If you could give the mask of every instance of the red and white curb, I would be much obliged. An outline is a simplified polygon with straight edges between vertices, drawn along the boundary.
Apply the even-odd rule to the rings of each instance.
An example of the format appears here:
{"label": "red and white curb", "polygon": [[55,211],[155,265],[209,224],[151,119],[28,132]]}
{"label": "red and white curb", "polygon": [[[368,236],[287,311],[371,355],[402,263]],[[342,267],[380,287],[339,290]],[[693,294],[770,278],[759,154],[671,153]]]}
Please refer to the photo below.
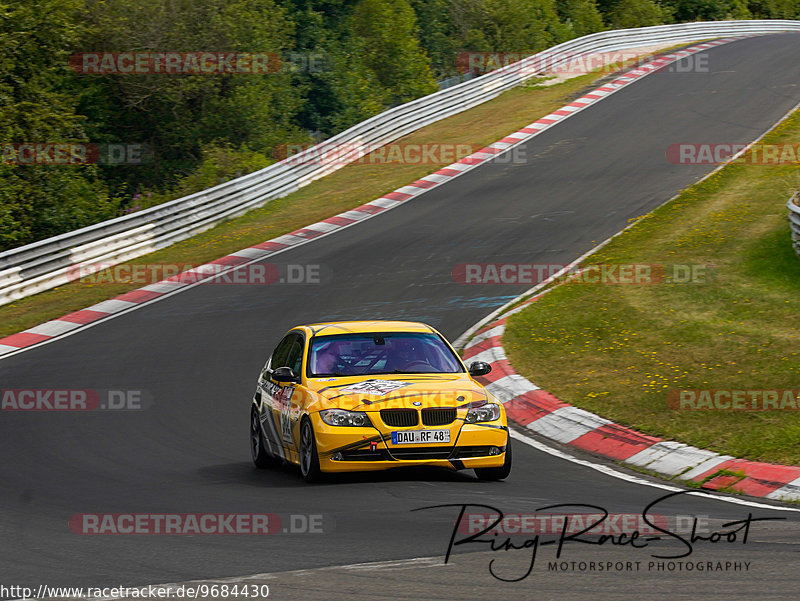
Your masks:
{"label": "red and white curb", "polygon": [[492,365],[492,373],[480,378],[490,392],[502,402],[511,421],[549,439],[625,464],[650,470],[669,477],[702,484],[703,488],[715,490],[726,489],[775,500],[800,500],[800,467],[748,461],[704,450],[678,442],[665,440],[638,432],[564,402],[517,374],[508,359],[502,345],[507,319],[539,299],[545,293],[540,293],[510,310],[502,313],[494,320],[476,331],[474,337],[464,345],[463,357],[466,362],[484,361]]}
{"label": "red and white curb", "polygon": [[0,359],[83,329],[110,317],[121,314],[194,286],[206,283],[239,267],[262,260],[285,250],[335,232],[398,206],[492,159],[632,83],[685,57],[748,36],[740,36],[720,39],[699,44],[683,50],[666,54],[624,74],[510,135],[444,168],[361,206],[257,245],[233,253],[177,275],[55,319],[18,333],[0,339]]}

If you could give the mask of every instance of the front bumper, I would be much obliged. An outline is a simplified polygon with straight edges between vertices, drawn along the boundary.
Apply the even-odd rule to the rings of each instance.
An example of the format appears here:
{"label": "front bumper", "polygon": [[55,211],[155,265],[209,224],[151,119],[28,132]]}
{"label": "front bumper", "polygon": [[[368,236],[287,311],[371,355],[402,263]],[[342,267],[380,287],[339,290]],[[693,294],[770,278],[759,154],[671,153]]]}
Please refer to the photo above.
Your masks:
{"label": "front bumper", "polygon": [[323,472],[347,472],[385,470],[399,467],[416,466],[442,467],[454,470],[503,466],[505,459],[505,450],[508,443],[508,432],[504,416],[495,421],[478,424],[465,424],[461,418],[446,428],[451,429],[451,441],[447,443],[416,445],[391,445],[391,429],[381,424],[377,427],[342,427],[326,425],[316,413],[311,417],[316,435],[320,466]]}

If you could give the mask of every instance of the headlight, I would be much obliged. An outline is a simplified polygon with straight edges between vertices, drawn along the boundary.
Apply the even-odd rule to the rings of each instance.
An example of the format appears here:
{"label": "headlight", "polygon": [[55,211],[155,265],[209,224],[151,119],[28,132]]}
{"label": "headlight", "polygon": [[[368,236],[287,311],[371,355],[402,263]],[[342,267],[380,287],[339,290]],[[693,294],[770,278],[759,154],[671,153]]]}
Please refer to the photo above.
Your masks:
{"label": "headlight", "polygon": [[351,426],[360,427],[371,426],[370,420],[365,412],[355,412],[338,409],[320,410],[320,415],[322,419],[326,424],[334,426]]}
{"label": "headlight", "polygon": [[475,408],[469,410],[466,417],[466,423],[472,423],[494,421],[500,417],[501,413],[499,405],[491,403],[487,403],[479,407]]}

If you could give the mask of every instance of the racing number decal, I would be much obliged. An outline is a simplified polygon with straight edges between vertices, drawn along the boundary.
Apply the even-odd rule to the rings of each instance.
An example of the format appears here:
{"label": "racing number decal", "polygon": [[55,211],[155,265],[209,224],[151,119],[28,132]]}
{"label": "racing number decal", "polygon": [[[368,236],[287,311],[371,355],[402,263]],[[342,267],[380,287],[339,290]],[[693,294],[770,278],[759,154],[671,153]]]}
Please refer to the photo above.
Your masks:
{"label": "racing number decal", "polygon": [[291,418],[291,401],[295,388],[292,386],[281,386],[269,380],[264,380],[262,387],[268,395],[270,399],[270,409],[278,414],[278,420],[280,423],[280,436],[284,442],[293,444]]}
{"label": "racing number decal", "polygon": [[284,442],[293,443],[291,419],[291,401],[294,391],[294,387],[288,386],[284,386],[278,394],[276,399],[280,405],[280,422],[281,430]]}

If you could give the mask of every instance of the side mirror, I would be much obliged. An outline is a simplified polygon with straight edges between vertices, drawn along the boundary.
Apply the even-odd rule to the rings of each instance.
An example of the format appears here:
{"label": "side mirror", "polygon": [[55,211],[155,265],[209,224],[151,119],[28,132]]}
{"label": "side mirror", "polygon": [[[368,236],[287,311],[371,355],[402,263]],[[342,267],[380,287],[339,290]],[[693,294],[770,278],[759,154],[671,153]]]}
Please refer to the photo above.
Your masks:
{"label": "side mirror", "polygon": [[300,378],[294,374],[293,370],[289,367],[279,367],[272,371],[271,379],[277,382],[292,383],[296,383],[300,381]]}
{"label": "side mirror", "polygon": [[477,361],[470,364],[468,369],[470,376],[474,377],[483,376],[488,374],[492,371],[492,367],[489,363]]}

